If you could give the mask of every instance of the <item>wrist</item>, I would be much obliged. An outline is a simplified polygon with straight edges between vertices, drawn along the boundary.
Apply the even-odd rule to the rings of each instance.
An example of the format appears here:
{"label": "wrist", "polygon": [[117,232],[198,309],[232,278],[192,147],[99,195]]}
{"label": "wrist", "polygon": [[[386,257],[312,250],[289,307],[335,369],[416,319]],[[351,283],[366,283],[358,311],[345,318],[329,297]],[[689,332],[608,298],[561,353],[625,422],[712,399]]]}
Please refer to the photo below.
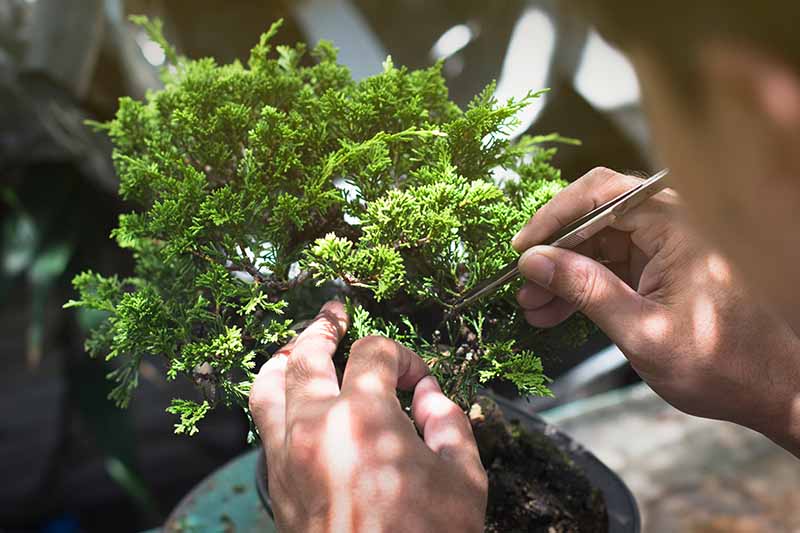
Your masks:
{"label": "wrist", "polygon": [[[771,398],[773,404],[771,408],[762,409],[758,414],[756,418],[748,423],[743,424],[761,433],[800,459],[800,396],[794,392],[777,402],[775,397]],[[769,404],[762,404],[763,407]]]}

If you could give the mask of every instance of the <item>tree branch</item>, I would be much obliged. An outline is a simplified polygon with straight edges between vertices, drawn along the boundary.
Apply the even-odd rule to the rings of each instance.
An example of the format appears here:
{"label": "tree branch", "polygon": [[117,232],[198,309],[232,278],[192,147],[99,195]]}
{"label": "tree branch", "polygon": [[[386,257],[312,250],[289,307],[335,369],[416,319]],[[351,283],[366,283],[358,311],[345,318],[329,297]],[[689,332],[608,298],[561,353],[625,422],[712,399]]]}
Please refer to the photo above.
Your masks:
{"label": "tree branch", "polygon": [[281,280],[267,280],[265,284],[268,290],[283,292],[296,288],[304,283],[312,277],[311,272],[307,271],[302,271],[292,279],[283,281]]}

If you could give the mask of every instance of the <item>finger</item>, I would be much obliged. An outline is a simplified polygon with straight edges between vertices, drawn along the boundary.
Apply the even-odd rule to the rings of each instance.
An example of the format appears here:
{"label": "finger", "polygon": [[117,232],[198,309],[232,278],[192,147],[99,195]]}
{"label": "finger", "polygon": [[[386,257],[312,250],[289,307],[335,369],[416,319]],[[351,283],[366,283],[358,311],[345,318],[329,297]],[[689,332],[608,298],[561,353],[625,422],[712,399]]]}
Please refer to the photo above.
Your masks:
{"label": "finger", "polygon": [[630,234],[610,227],[602,230],[573,249],[575,251],[583,255],[597,259],[603,262],[621,262],[627,260],[629,256],[631,244]]}
{"label": "finger", "polygon": [[523,310],[532,310],[540,308],[548,304],[553,301],[555,297],[551,292],[537,284],[528,282],[521,287],[516,296],[518,303]]}
{"label": "finger", "polygon": [[645,299],[607,268],[589,258],[571,251],[547,246],[535,246],[524,253],[519,262],[520,272],[527,279],[547,289],[576,309],[584,313],[611,337],[617,344],[626,342],[641,324],[642,313],[649,311],[658,304]]}
{"label": "finger", "polygon": [[463,411],[452,401],[443,394],[435,378],[428,375],[417,383],[412,401],[412,416],[420,431],[427,446],[434,452],[446,459],[462,463],[469,468],[480,462],[479,454],[470,423]]}
{"label": "finger", "polygon": [[339,302],[332,301],[325,304],[316,318],[296,339],[289,358],[286,371],[287,408],[290,413],[298,409],[302,410],[304,401],[324,400],[336,396],[339,392],[338,381],[332,359],[340,341],[346,332],[348,325],[348,318],[343,305]]}
{"label": "finger", "polygon": [[371,394],[395,397],[397,388],[406,389],[414,388],[417,382],[429,373],[427,365],[416,353],[394,341],[384,337],[371,336],[360,339],[353,344],[342,382],[342,393]]}
{"label": "finger", "polygon": [[683,212],[678,195],[670,190],[664,190],[615,221],[611,227],[626,233],[634,246],[638,247],[646,256],[651,257],[657,253],[662,247],[664,242],[683,221]]}
{"label": "finger", "polygon": [[614,222],[611,227],[627,232],[631,232],[639,228],[652,226],[660,220],[671,219],[677,218],[675,213],[683,211],[680,196],[672,189],[666,188],[621,217],[617,218]]}
{"label": "finger", "polygon": [[[556,296],[550,291],[535,283],[526,282],[517,294],[517,300],[524,313],[527,322],[536,327],[547,328],[559,324],[571,316],[576,310],[574,305]],[[629,250],[622,248],[631,246],[627,234],[614,230],[599,234],[592,239],[583,243],[580,248],[574,251],[599,261],[626,283],[634,288],[631,284]]]}
{"label": "finger", "polygon": [[273,463],[285,440],[286,416],[286,385],[285,381],[287,361],[287,356],[285,352],[280,352],[275,355],[262,366],[251,388],[249,399],[249,404],[252,415],[263,443],[269,465]]}
{"label": "finger", "polygon": [[530,309],[524,310],[524,315],[527,322],[535,327],[546,328],[552,327],[559,324],[576,312],[576,306],[560,298],[555,298],[546,305],[536,309]]}
{"label": "finger", "polygon": [[622,279],[630,286],[635,287],[638,277],[631,275],[634,271],[633,259],[639,255],[640,250],[632,242],[631,233],[610,227],[602,230],[572,250],[576,252],[591,258],[604,265]]}
{"label": "finger", "polygon": [[249,397],[249,404],[252,415],[269,458],[270,450],[276,451],[280,449],[285,439],[285,416],[286,412],[285,376],[288,357],[291,353],[297,339],[295,336],[284,346],[275,352],[271,358],[262,366],[252,385]]}
{"label": "finger", "polygon": [[535,213],[529,222],[512,240],[512,244],[516,250],[521,252],[530,247],[541,243],[559,229],[603,203],[612,199],[640,183],[641,179],[625,175],[606,168],[596,168],[568,186]]}

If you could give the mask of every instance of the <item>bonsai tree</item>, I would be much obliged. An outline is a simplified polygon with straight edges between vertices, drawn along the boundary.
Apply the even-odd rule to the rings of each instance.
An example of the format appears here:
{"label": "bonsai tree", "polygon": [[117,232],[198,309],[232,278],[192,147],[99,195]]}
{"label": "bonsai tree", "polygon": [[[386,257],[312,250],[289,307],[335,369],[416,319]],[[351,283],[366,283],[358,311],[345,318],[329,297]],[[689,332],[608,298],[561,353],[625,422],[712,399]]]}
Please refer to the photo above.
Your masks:
{"label": "bonsai tree", "polygon": [[[547,333],[526,326],[514,302],[514,284],[457,313],[447,313],[452,301],[517,256],[509,244],[514,233],[565,184],[550,161],[555,151],[544,144],[564,140],[556,135],[522,138],[513,144],[505,135],[515,123],[515,114],[541,93],[531,93],[520,101],[496,102],[491,84],[463,110],[450,101],[439,65],[412,72],[386,60],[382,73],[356,83],[337,60],[335,47],[324,41],[308,52],[303,43],[292,47],[270,45],[281,23],[273,24],[253,49],[247,64],[217,65],[213,59],[190,60],[180,56],[163,38],[160,22],[137,19],[163,48],[169,63],[162,73],[164,88],[141,101],[122,98],[114,121],[93,126],[108,133],[114,144],[113,160],[119,176],[121,196],[135,207],[121,216],[112,238],[135,255],[135,275],[128,278],[85,272],[73,279],[79,297],[66,305],[103,311],[106,318],[85,343],[90,354],[115,360],[113,400],[125,407],[136,387],[139,364],[145,358],[165,358],[170,380],[184,375],[199,384],[197,397],[175,399],[167,411],[177,415],[176,433],[195,434],[202,417],[218,402],[247,409],[247,397],[257,364],[286,342],[332,293],[346,300],[353,323],[344,346],[365,335],[382,334],[405,344],[424,358],[447,394],[467,410],[481,385],[498,379],[512,383],[524,396],[549,394],[540,356],[585,338],[587,325],[579,320]],[[498,184],[498,168],[514,177]]]}
{"label": "bonsai tree", "polygon": [[[163,359],[169,380],[185,375],[199,386],[193,398],[175,398],[167,411],[178,416],[175,432],[193,435],[207,412],[219,403],[248,410],[248,396],[256,367],[298,332],[324,301],[336,296],[346,302],[352,325],[335,361],[341,366],[352,341],[371,334],[388,335],[424,358],[446,393],[466,410],[474,407],[480,386],[504,380],[524,395],[549,395],[541,358],[586,338],[589,323],[577,318],[554,330],[527,327],[514,301],[516,283],[453,313],[453,301],[516,257],[510,238],[536,211],[566,185],[551,162],[559,135],[527,136],[513,143],[506,137],[517,112],[541,94],[532,92],[519,101],[497,102],[491,84],[463,110],[451,101],[438,65],[414,72],[394,65],[389,57],[381,73],[356,83],[345,66],[337,64],[335,47],[323,41],[309,52],[302,43],[292,47],[270,45],[281,23],[273,24],[254,47],[246,64],[217,65],[212,58],[192,60],[179,56],[163,37],[160,22],[135,18],[163,48],[169,64],[162,71],[164,88],[139,101],[122,97],[115,120],[94,126],[110,135],[121,197],[133,206],[112,233],[120,247],[132,250],[136,270],[131,278],[85,272],[73,278],[79,297],[65,305],[101,312],[104,318],[85,341],[88,353],[114,361],[112,400],[125,407],[136,389],[140,364],[146,357]],[[490,483],[487,531],[601,531],[606,513],[601,496],[545,435],[531,436],[510,425],[485,401],[470,413]]]}

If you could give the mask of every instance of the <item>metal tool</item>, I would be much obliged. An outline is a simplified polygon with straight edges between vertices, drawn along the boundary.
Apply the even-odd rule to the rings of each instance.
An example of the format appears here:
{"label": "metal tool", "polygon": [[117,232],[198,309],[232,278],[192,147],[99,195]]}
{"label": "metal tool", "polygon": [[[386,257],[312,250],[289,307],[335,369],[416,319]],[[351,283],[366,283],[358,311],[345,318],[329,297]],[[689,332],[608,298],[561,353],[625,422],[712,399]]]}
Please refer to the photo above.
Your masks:
{"label": "metal tool", "polygon": [[[541,244],[570,249],[574,248],[603,229],[614,223],[618,219],[643,202],[666,187],[668,183],[663,178],[669,173],[669,169],[663,169],[632,189],[601,205],[558,230]],[[519,275],[518,260],[514,260],[492,277],[474,287],[454,302],[448,310],[449,316],[479,299],[492,293]]]}

